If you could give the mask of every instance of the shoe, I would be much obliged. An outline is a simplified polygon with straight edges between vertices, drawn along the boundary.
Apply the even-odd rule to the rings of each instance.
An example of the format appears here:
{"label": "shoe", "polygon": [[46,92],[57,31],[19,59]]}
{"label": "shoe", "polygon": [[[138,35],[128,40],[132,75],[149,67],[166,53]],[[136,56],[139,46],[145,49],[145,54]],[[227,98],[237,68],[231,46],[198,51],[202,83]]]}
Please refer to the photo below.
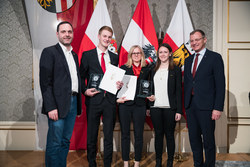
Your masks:
{"label": "shoe", "polygon": [[173,160],[168,160],[167,163],[167,167],[173,167]]}
{"label": "shoe", "polygon": [[162,167],[162,159],[156,159],[156,163],[155,167]]}

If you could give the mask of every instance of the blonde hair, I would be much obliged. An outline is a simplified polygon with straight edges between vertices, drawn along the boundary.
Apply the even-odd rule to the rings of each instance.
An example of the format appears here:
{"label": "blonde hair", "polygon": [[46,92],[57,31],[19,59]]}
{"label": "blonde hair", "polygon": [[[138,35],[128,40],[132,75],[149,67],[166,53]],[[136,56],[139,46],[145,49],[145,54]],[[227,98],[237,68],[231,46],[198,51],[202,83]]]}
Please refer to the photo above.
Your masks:
{"label": "blonde hair", "polygon": [[138,45],[133,45],[130,49],[128,53],[128,56],[127,61],[125,65],[130,68],[132,66],[133,62],[132,58],[132,54],[134,50],[134,49],[139,48],[140,51],[142,56],[141,59],[141,65],[140,63],[141,67],[142,67],[146,66],[145,57],[145,55],[142,48]]}
{"label": "blonde hair", "polygon": [[99,36],[103,30],[106,30],[110,32],[110,34],[111,32],[113,36],[113,31],[111,27],[107,26],[102,26],[99,30],[98,34],[99,32]]}

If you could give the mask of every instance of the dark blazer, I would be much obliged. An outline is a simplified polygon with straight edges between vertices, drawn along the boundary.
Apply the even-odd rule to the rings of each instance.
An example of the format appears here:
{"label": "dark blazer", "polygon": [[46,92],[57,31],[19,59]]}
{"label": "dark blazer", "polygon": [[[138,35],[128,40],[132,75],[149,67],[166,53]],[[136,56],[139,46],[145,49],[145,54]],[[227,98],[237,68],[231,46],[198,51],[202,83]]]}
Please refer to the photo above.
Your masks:
{"label": "dark blazer", "polygon": [[[85,82],[85,79],[87,79],[87,83],[91,74],[104,74],[102,70],[101,66],[99,62],[97,53],[97,49],[96,48],[85,52],[83,52],[81,61],[80,70],[82,86],[82,94],[83,92],[83,95],[87,88],[87,85]],[[101,103],[104,97],[107,97],[108,101],[113,104],[115,104],[116,100],[116,99],[115,95],[111,94],[112,93],[106,92],[105,95],[103,90],[102,92],[95,95],[93,97],[85,96],[86,97],[85,102],[86,106],[90,105],[91,104],[96,105]],[[118,66],[118,55],[115,54],[109,51],[108,51],[110,58],[110,64],[117,66]]]}
{"label": "dark blazer", "polygon": [[215,52],[211,51],[207,49],[202,60],[201,61],[196,72],[194,80],[191,73],[192,63],[194,58],[194,54],[185,59],[184,74],[184,95],[185,109],[189,108],[191,100],[191,93],[193,89],[197,107],[201,110],[212,110],[217,109],[215,110],[223,111],[225,95],[225,85],[224,66],[223,61],[221,55]]}
{"label": "dark blazer", "polygon": [[[181,70],[179,67],[175,66],[174,65],[174,69],[170,70],[169,69],[168,80],[168,96],[169,100],[170,108],[178,113],[183,114],[182,107],[182,79]],[[153,84],[153,93],[154,91],[154,79],[153,79],[155,75],[156,71],[153,69],[151,72],[151,77],[150,77]],[[150,102],[150,105],[153,106],[154,104],[154,102]]]}
{"label": "dark blazer", "polygon": [[[40,60],[40,84],[43,101],[42,112],[44,114],[48,114],[48,112],[54,109],[58,109],[58,114],[59,118],[63,118],[67,116],[67,114],[70,110],[71,101],[72,87],[71,78],[68,65],[65,56],[61,47],[59,43],[55,45],[44,49],[42,52]],[[74,58],[76,65],[78,80],[78,84],[79,90],[78,88],[77,103],[77,114],[80,115],[82,110],[81,107],[81,84],[80,79],[79,68],[78,57],[76,53],[72,51],[72,54]]]}
{"label": "dark blazer", "polygon": [[[137,80],[137,84],[135,96],[134,100],[127,101],[124,103],[119,105],[131,105],[135,104],[141,106],[146,105],[146,99],[141,97],[137,97],[137,96],[139,93],[139,89],[140,81],[143,80],[149,80],[150,68],[146,67],[142,67],[141,70],[140,74]],[[125,74],[128,75],[134,75],[133,69],[132,65],[130,68],[125,65],[121,66],[120,68],[125,70],[126,71]]]}

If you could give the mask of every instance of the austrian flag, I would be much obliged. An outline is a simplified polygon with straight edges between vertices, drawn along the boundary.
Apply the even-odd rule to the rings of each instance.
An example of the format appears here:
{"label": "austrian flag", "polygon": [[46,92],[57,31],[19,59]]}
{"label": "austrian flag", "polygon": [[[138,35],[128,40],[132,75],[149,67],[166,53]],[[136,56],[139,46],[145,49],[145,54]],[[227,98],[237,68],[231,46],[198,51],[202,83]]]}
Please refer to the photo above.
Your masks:
{"label": "austrian flag", "polygon": [[148,0],[139,0],[138,4],[135,11],[123,40],[120,52],[119,63],[120,66],[126,63],[129,49],[134,45],[138,45],[142,47],[144,51],[146,57],[146,61],[148,65],[152,62],[156,61],[156,54],[155,50],[159,49],[158,48],[158,42],[153,22],[149,7],[147,1]]}

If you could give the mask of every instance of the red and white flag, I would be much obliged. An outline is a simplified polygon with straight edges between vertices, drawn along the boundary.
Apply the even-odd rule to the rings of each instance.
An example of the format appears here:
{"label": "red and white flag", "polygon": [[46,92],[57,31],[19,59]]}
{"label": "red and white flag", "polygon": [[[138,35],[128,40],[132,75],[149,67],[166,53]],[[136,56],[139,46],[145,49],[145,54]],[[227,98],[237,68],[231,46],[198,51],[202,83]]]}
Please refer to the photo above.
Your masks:
{"label": "red and white flag", "polygon": [[[93,11],[93,0],[48,0],[42,1],[32,0],[25,0],[26,11],[28,16],[29,28],[31,36],[33,51],[33,65],[34,87],[35,111],[34,111],[36,118],[36,150],[45,149],[47,132],[48,127],[47,118],[45,115],[41,114],[42,102],[42,98],[40,90],[39,79],[39,66],[40,56],[43,49],[48,46],[55,45],[58,41],[56,34],[56,28],[58,23],[62,21],[68,21],[72,24],[74,32],[74,38],[72,42],[72,46],[74,51],[78,54],[78,49],[84,32],[86,28],[90,18]],[[79,118],[77,116],[74,130],[71,141],[70,149],[86,149],[86,144],[84,145],[85,142],[81,140],[86,138],[86,133],[87,129],[83,129],[87,121],[82,121],[79,123],[78,119],[84,119],[84,117],[82,116]]]}
{"label": "red and white flag", "polygon": [[126,33],[123,40],[120,52],[119,59],[119,64],[120,66],[126,63],[127,61],[127,57],[129,49],[134,45],[139,45],[143,48],[146,58],[146,62],[149,64],[154,61],[156,61],[156,51],[154,51],[158,49],[158,41],[155,30],[152,18],[149,7],[147,1],[148,0],[139,0],[136,9],[129,25]]}
{"label": "red and white flag", "polygon": [[171,47],[173,51],[174,62],[180,67],[183,67],[185,58],[187,58],[191,52],[192,53],[193,53],[191,49],[189,40],[190,38],[190,32],[194,31],[193,30],[193,27],[191,21],[187,8],[185,1],[186,0],[179,0],[171,21],[169,26],[166,32],[166,34],[163,40],[163,43],[168,43]]}
{"label": "red and white flag", "polygon": [[[171,21],[169,26],[166,32],[166,34],[163,40],[163,43],[168,43],[171,47],[173,51],[173,58],[176,65],[182,68],[182,75],[184,71],[184,64],[185,60],[189,55],[193,53],[193,52],[190,46],[190,32],[194,31],[193,30],[193,27],[191,21],[187,8],[185,1],[186,0],[179,0]],[[183,110],[184,116],[186,119],[186,115],[184,110],[184,106],[183,104]]]}
{"label": "red and white flag", "polygon": [[[78,54],[79,60],[80,63],[81,61],[82,53],[85,51],[93,49],[97,46],[99,42],[98,38],[98,34],[99,30],[102,26],[108,26],[112,28],[111,20],[108,11],[107,6],[105,0],[98,0],[93,13],[90,20],[84,35],[81,42]],[[114,53],[117,53],[117,44],[116,42],[114,32],[111,43],[108,49]]]}

